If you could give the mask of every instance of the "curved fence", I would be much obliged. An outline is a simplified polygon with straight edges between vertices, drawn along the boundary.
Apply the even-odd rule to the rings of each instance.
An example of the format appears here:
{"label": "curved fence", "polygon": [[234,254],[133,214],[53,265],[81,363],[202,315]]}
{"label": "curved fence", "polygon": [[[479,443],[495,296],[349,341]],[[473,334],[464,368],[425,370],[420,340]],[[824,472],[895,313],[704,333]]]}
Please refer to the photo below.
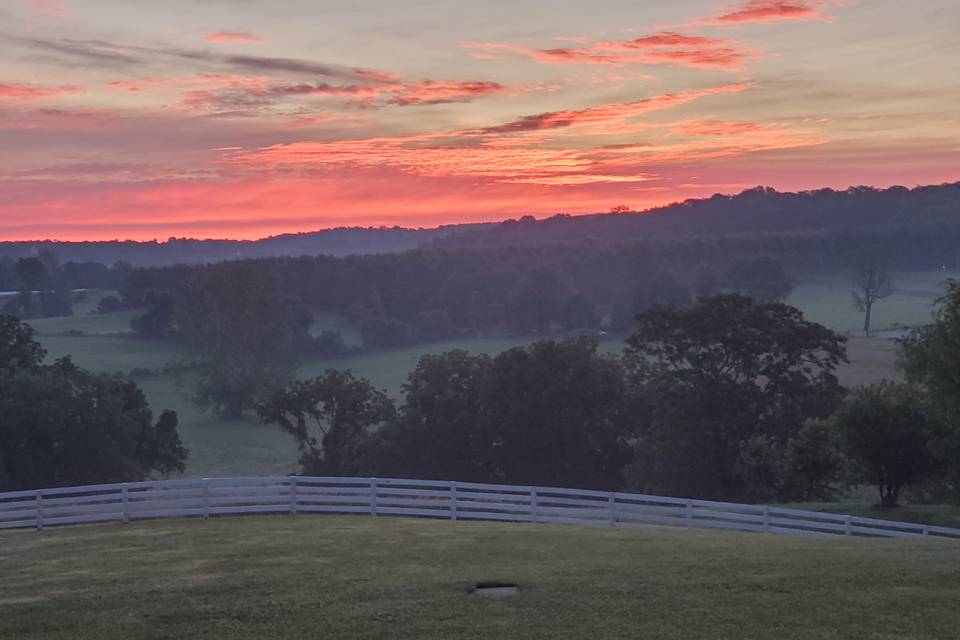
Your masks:
{"label": "curved fence", "polygon": [[930,537],[960,538],[960,529],[765,506],[683,499],[630,493],[464,482],[399,479],[289,476],[285,477],[183,479],[96,485],[0,493],[0,529],[26,528],[171,517],[208,517],[241,514],[287,513],[320,513],[406,516],[458,520],[476,520],[550,523],[615,527],[660,526],[694,527],[808,536],[863,536],[920,539]]}

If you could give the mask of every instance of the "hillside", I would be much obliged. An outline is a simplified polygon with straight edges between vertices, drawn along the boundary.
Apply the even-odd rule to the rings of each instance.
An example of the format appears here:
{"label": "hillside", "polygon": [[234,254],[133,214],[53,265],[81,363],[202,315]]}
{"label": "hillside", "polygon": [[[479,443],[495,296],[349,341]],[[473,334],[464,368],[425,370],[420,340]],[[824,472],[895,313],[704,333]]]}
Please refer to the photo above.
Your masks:
{"label": "hillside", "polygon": [[232,259],[326,254],[336,256],[394,253],[429,247],[444,249],[563,244],[590,239],[604,241],[630,241],[718,236],[811,233],[842,229],[904,229],[949,228],[952,234],[960,231],[960,183],[913,188],[893,187],[883,190],[860,186],[842,191],[829,189],[785,194],[762,186],[734,195],[716,194],[710,198],[689,200],[640,212],[570,216],[562,214],[539,221],[529,217],[497,223],[470,223],[446,225],[434,228],[370,227],[348,227],[279,235],[256,240],[202,240],[173,237],[163,242],[110,241],[62,242],[56,240],[0,242],[0,259],[30,256],[44,249],[55,251],[61,262],[100,262],[108,265],[120,260],[136,266],[156,266],[180,263],[198,263]]}
{"label": "hillside", "polygon": [[472,228],[477,225],[456,225],[427,229],[411,229],[398,227],[364,228],[338,228],[302,233],[278,235],[257,240],[201,240],[186,238],[171,238],[163,242],[111,241],[65,242],[53,240],[0,242],[0,259],[31,256],[45,249],[53,251],[62,262],[95,262],[110,264],[119,261],[127,262],[135,266],[159,266],[180,263],[201,263],[231,259],[324,254],[338,256],[402,252],[411,249],[455,231]]}
{"label": "hillside", "polygon": [[[945,541],[930,542],[808,538],[670,529],[601,529],[561,526],[298,515],[89,526],[0,534],[0,637],[44,640],[66,638],[340,638],[773,638],[785,640],[882,637],[919,640],[954,637],[960,617],[954,605],[960,597],[960,545]],[[518,583],[520,593],[504,599],[469,595],[470,588],[482,580]]]}
{"label": "hillside", "polygon": [[866,187],[856,187],[841,191],[830,189],[792,193],[782,193],[770,188],[758,187],[733,196],[718,194],[706,199],[694,199],[640,212],[612,213],[584,216],[557,216],[539,221],[529,218],[508,221],[491,227],[463,231],[432,240],[435,247],[452,248],[561,244],[589,239],[605,241],[628,241],[726,235],[807,233],[843,229],[890,229],[928,227],[960,227],[960,182],[951,184],[913,188],[893,187],[883,190]]}

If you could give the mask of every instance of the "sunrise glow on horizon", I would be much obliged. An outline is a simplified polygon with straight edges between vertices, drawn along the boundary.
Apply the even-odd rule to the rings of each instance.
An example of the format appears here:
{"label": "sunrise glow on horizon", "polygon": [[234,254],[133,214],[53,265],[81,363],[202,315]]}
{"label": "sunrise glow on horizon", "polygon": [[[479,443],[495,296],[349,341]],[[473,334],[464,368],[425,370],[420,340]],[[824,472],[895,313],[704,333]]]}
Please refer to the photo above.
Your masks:
{"label": "sunrise glow on horizon", "polygon": [[163,4],[114,0],[4,0],[0,11],[0,240],[63,239],[253,238],[340,226],[431,226],[533,215],[595,213],[621,204],[637,209],[763,185],[783,190],[929,184],[960,180],[960,36],[960,5],[954,0],[684,0],[666,3],[619,0],[461,3],[448,0],[331,2],[315,0],[169,0]]}

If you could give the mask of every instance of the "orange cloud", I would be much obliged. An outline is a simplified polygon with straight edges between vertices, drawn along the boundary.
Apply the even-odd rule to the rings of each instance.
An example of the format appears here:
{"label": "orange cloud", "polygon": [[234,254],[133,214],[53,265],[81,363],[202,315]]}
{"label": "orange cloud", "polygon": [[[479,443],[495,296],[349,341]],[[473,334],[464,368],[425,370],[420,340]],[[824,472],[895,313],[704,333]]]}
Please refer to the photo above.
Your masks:
{"label": "orange cloud", "polygon": [[[675,94],[656,96],[641,101],[530,116],[502,125],[478,129],[335,141],[307,141],[276,145],[245,153],[234,153],[220,159],[223,164],[255,172],[337,172],[347,170],[388,168],[411,175],[440,178],[453,177],[478,179],[497,183],[554,186],[645,182],[655,177],[654,168],[668,164],[741,155],[758,151],[822,144],[826,139],[813,133],[739,122],[739,132],[733,123],[678,123],[664,127],[670,132],[723,132],[733,139],[721,141],[670,141],[669,136],[661,142],[620,144],[591,149],[576,143],[560,146],[556,139],[545,145],[544,134],[556,129],[583,127],[588,134],[603,133],[631,125],[626,121],[647,112],[679,106],[710,95],[739,92],[753,86],[746,82]],[[647,128],[665,128],[647,124]]]}
{"label": "orange cloud", "polygon": [[508,123],[483,129],[483,133],[506,133],[560,128],[584,125],[609,125],[656,110],[666,109],[692,102],[705,96],[728,93],[736,93],[752,88],[753,82],[742,82],[709,88],[671,94],[664,94],[633,102],[613,104],[578,110],[559,111],[527,116]]}
{"label": "orange cloud", "polygon": [[219,31],[206,35],[205,40],[210,43],[218,44],[229,43],[236,43],[259,44],[266,42],[266,39],[248,32]]}

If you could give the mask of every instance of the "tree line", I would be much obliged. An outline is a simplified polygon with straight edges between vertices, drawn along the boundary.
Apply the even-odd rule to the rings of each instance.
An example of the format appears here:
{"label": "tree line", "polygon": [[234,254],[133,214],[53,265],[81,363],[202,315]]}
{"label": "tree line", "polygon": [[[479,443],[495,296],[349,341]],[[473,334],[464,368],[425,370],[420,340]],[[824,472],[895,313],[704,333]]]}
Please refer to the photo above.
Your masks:
{"label": "tree line", "polygon": [[641,313],[623,355],[601,354],[595,337],[543,340],[490,357],[460,351],[424,356],[409,376],[399,403],[348,371],[331,370],[312,380],[295,382],[256,403],[256,412],[262,422],[277,425],[297,441],[302,473],[320,475],[376,475],[612,489],[626,488],[677,496],[752,501],[809,501],[829,499],[853,483],[876,486],[881,506],[895,507],[907,487],[915,499],[959,500],[960,489],[960,387],[955,374],[960,358],[960,284],[954,282],[939,304],[935,323],[902,343],[902,357],[908,384],[883,383],[848,391],[839,384],[835,369],[846,360],[845,340],[783,303],[761,303],[732,293],[706,298],[687,308],[658,306]]}
{"label": "tree line", "polygon": [[[424,356],[408,377],[399,402],[348,371],[336,371],[255,393],[253,409],[263,423],[277,425],[297,441],[302,473],[326,475],[384,475],[610,489],[632,489],[678,496],[753,501],[804,501],[829,499],[850,484],[874,484],[882,506],[894,507],[908,489],[915,500],[960,500],[960,386],[956,374],[960,360],[960,282],[951,280],[930,324],[901,341],[901,362],[906,384],[883,383],[850,391],[840,385],[835,371],[846,360],[845,339],[781,302],[760,302],[733,292],[706,297],[685,308],[657,305],[640,313],[622,354],[602,353],[595,337],[542,340],[489,357],[460,351]],[[187,453],[180,441],[174,412],[164,411],[155,422],[141,390],[132,381],[83,371],[66,359],[44,366],[44,354],[28,326],[7,315],[0,322],[0,489],[130,480],[183,470]]]}

